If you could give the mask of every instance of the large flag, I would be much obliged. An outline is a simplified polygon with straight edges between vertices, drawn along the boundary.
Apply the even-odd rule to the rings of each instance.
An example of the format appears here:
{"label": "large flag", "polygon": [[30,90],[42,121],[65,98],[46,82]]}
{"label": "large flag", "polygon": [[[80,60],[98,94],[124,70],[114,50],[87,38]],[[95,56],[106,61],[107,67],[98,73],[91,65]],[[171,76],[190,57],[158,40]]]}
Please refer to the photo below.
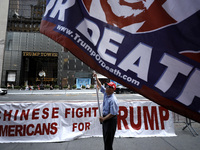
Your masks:
{"label": "large flag", "polygon": [[62,45],[70,51],[77,57],[93,69],[102,74],[120,83],[137,92],[168,109],[199,122],[200,122],[200,0],[49,0],[40,26],[40,32],[46,35]]}

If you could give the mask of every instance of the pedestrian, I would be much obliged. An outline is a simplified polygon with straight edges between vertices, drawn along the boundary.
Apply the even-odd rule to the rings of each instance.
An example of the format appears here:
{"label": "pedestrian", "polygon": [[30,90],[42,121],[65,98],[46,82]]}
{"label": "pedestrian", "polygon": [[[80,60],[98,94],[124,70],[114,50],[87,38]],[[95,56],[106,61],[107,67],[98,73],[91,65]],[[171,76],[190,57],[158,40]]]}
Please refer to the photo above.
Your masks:
{"label": "pedestrian", "polygon": [[101,124],[102,122],[103,130],[104,150],[110,150],[114,149],[112,148],[114,137],[116,130],[117,124],[117,120],[118,108],[117,99],[114,94],[115,89],[116,91],[116,86],[113,82],[107,83],[106,84],[106,88],[103,86],[97,77],[97,74],[95,73],[92,75],[96,78],[97,84],[101,91],[104,95],[103,102],[103,116],[98,118]]}

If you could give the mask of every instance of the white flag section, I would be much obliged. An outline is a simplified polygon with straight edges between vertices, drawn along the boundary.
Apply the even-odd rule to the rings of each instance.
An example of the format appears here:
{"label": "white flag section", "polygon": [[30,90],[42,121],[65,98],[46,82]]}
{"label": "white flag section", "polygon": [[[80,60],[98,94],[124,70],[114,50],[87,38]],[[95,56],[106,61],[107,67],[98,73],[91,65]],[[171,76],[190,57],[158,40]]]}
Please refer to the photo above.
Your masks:
{"label": "white flag section", "polygon": [[[102,137],[102,126],[99,122],[98,106],[96,102],[87,102],[72,103],[66,102],[50,103],[20,103],[0,104],[0,143],[21,142],[47,142],[70,141],[74,139],[80,138],[95,137]],[[133,101],[129,102],[119,102],[119,110],[117,131],[115,137],[143,137],[166,136],[176,136],[174,132],[173,116],[171,112],[164,108],[150,101]]]}

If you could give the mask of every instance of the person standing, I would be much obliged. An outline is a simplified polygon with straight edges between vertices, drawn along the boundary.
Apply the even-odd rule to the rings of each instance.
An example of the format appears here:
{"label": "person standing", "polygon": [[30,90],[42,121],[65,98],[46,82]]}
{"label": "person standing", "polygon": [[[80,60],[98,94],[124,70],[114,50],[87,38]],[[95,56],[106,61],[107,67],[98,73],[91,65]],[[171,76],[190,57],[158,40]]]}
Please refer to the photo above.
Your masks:
{"label": "person standing", "polygon": [[106,84],[106,88],[103,86],[97,77],[97,74],[95,73],[92,75],[96,78],[97,84],[99,87],[101,91],[104,95],[103,102],[103,116],[98,118],[100,119],[99,120],[102,124],[103,128],[103,132],[104,148],[106,150],[113,150],[112,146],[113,144],[114,136],[116,131],[117,123],[117,119],[118,109],[117,99],[114,94],[114,92],[116,89],[116,85],[112,82]]}

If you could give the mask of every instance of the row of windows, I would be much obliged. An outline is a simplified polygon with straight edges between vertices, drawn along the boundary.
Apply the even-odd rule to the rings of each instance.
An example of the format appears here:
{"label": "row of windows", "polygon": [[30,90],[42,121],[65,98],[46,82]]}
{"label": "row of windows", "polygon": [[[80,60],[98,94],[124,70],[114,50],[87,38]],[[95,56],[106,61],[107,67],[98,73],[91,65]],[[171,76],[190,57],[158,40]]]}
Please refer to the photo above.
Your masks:
{"label": "row of windows", "polygon": [[39,33],[25,32],[7,32],[7,34],[6,45],[5,50],[13,50],[30,51],[45,51],[47,50],[52,52],[56,51],[60,51],[62,50],[62,46],[57,43],[49,38],[48,38],[44,35]]}
{"label": "row of windows", "polygon": [[46,0],[10,0],[9,6],[8,21],[7,30],[9,31],[13,31],[30,32],[39,32],[39,28],[41,20],[45,10],[46,4]]}
{"label": "row of windows", "polygon": [[10,0],[9,5],[9,14],[8,18],[24,19],[37,18],[41,18],[43,13],[44,13],[46,6],[46,0]]}
{"label": "row of windows", "polygon": [[[51,39],[42,34],[38,33],[18,32],[7,32],[7,37],[5,50],[8,51],[13,51],[11,52],[10,55],[12,54],[13,55],[7,58],[9,58],[13,61],[16,59],[16,55],[17,56],[21,56],[22,55],[22,51],[28,51],[37,52],[41,51],[43,52],[47,51],[52,52],[62,52],[63,48],[63,47]],[[69,69],[72,70],[74,69],[79,70],[77,69],[83,70],[87,68],[81,61],[77,59],[69,52],[63,52],[62,56],[64,67],[63,69],[65,70]],[[6,53],[7,57],[9,53]],[[11,57],[14,57],[15,55],[15,59]],[[9,63],[7,62],[6,64],[8,65]]]}

